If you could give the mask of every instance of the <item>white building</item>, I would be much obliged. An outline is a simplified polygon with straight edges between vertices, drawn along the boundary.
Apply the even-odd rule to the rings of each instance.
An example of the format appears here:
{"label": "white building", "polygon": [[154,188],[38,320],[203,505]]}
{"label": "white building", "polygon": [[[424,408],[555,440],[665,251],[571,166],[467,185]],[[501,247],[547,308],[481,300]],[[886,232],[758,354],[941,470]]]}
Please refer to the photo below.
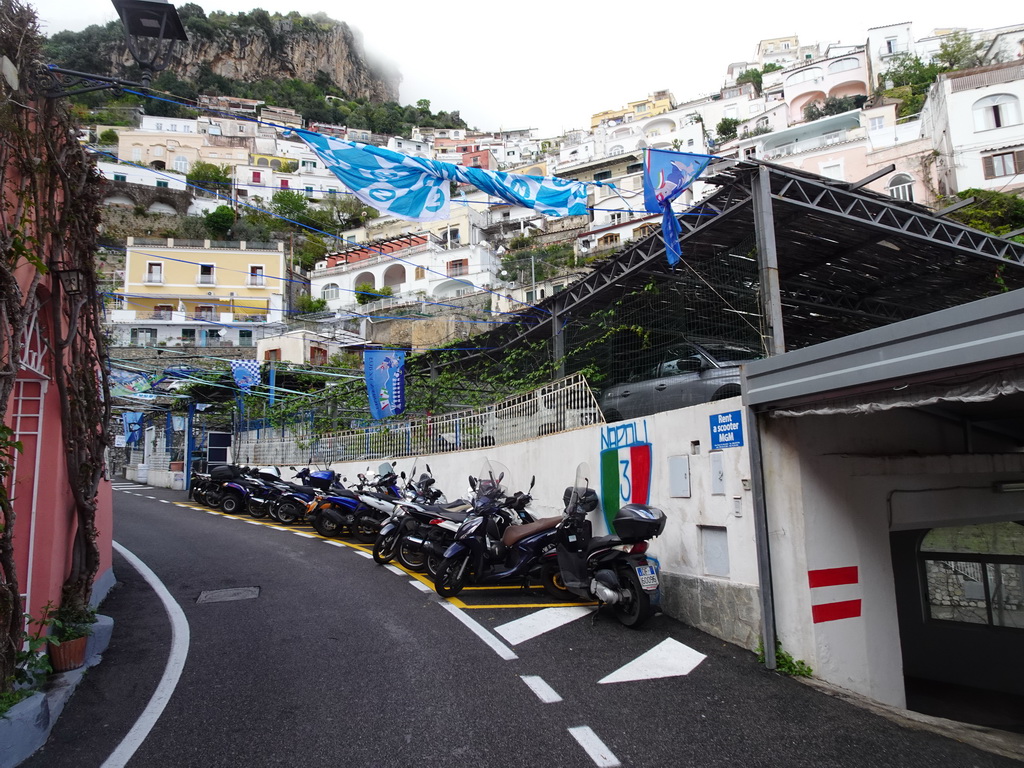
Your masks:
{"label": "white building", "polygon": [[1024,61],[1016,60],[1007,63],[943,74],[930,90],[923,117],[935,151],[935,173],[939,194],[951,195],[963,190],[973,188],[1010,192],[1024,188],[1024,123],[1022,119],[1022,102],[1024,98]]}
{"label": "white building", "polygon": [[310,273],[310,296],[327,300],[329,308],[335,311],[361,313],[366,311],[358,302],[359,286],[368,286],[370,290],[388,287],[393,292],[386,302],[390,305],[441,301],[491,288],[500,282],[500,259],[486,243],[447,247],[430,233],[419,232],[410,235],[367,243],[330,255]]}

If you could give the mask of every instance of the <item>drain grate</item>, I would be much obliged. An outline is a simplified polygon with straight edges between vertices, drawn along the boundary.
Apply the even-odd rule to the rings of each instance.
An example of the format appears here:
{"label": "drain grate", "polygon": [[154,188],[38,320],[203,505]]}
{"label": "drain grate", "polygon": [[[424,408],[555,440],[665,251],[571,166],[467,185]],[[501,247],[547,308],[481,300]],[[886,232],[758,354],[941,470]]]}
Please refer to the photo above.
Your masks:
{"label": "drain grate", "polygon": [[252,599],[258,598],[260,591],[260,587],[244,587],[202,591],[195,602],[199,603],[208,603],[234,601]]}

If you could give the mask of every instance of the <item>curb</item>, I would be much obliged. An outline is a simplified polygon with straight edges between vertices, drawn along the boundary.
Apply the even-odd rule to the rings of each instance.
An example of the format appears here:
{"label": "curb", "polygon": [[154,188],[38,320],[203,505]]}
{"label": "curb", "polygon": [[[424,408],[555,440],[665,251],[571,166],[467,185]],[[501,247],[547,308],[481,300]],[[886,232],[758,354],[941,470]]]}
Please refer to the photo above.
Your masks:
{"label": "curb", "polygon": [[0,720],[0,768],[13,768],[28,758],[44,745],[64,708],[89,668],[100,663],[111,638],[114,622],[110,616],[97,615],[87,646],[85,665],[77,670],[51,675],[41,690],[12,707]]}

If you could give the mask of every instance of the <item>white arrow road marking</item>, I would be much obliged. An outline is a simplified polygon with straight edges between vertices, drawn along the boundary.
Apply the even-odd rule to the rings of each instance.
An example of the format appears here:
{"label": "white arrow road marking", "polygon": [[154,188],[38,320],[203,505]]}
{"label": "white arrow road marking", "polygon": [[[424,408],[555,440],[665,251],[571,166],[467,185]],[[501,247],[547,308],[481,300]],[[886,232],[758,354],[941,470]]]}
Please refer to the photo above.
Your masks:
{"label": "white arrow road marking", "polygon": [[599,768],[614,768],[622,764],[589,726],[578,726],[580,727],[568,728],[569,732],[583,748]]}
{"label": "white arrow road marking", "polygon": [[540,610],[495,628],[495,631],[513,646],[569,623],[577,619],[590,614],[594,609],[590,607],[554,607]]}
{"label": "white arrow road marking", "polygon": [[650,650],[604,678],[597,682],[602,684],[687,675],[704,660],[706,656],[669,637]]}
{"label": "white arrow road marking", "polygon": [[532,676],[522,675],[521,678],[543,703],[556,703],[562,701],[562,697],[547,683],[540,676]]}

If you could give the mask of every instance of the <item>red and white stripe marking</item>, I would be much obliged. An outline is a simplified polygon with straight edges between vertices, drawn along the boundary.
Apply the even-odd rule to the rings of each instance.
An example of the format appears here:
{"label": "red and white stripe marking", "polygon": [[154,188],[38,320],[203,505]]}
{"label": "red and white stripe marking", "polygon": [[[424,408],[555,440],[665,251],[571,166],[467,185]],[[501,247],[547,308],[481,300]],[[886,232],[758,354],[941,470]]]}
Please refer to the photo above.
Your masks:
{"label": "red and white stripe marking", "polygon": [[[851,596],[860,594],[859,581],[859,570],[857,566],[843,567],[809,570],[808,575],[809,586],[812,591],[812,620],[814,624],[844,619],[861,617],[862,600]],[[820,602],[823,598],[826,602]]]}

